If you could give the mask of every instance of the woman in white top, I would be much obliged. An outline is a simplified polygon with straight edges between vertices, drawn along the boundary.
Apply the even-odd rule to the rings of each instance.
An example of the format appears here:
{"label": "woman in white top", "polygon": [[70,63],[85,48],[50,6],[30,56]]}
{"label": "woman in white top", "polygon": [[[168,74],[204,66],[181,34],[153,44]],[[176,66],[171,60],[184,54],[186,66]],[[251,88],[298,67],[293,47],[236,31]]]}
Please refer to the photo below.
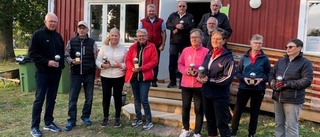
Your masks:
{"label": "woman in white top", "polygon": [[122,104],[122,99],[121,99],[124,82],[124,77],[126,68],[125,61],[125,57],[127,53],[127,49],[123,45],[119,43],[120,36],[119,31],[116,27],[110,30],[109,35],[104,42],[104,44],[101,48],[99,52],[97,57],[96,62],[97,67],[101,69],[101,74],[100,72],[101,77],[103,96],[103,102],[102,100],[103,108],[104,118],[101,124],[102,127],[106,127],[109,122],[109,114],[110,100],[113,91],[113,96],[115,104],[115,120],[114,127],[121,127],[120,119],[120,115]]}

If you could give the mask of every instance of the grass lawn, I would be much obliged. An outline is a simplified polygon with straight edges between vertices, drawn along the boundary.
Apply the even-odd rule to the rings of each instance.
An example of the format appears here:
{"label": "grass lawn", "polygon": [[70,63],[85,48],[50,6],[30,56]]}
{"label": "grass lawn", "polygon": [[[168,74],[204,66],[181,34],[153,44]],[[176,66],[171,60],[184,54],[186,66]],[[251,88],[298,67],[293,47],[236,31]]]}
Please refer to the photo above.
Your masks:
{"label": "grass lawn", "polygon": [[[110,118],[112,121],[108,127],[104,128],[100,128],[100,123],[103,118],[102,105],[102,94],[100,89],[96,88],[94,92],[94,98],[91,118],[93,125],[88,127],[83,125],[80,119],[84,98],[83,92],[80,93],[78,104],[78,120],[77,125],[72,131],[68,132],[64,131],[59,133],[54,133],[42,130],[44,122],[43,121],[43,111],[40,126],[44,136],[53,137],[59,136],[64,137],[74,136],[81,137],[103,137],[155,137],[160,136],[157,128],[162,126],[156,123],[155,127],[148,131],[143,131],[141,127],[137,128],[131,128],[131,121],[124,116],[122,116],[122,126],[119,128],[113,128],[114,111],[113,106],[111,107]],[[29,131],[30,131],[31,115],[32,106],[34,99],[34,92],[20,92],[20,86],[14,83],[10,83],[5,89],[1,80],[0,82],[0,136],[8,137],[19,136],[19,137],[30,136]],[[57,97],[54,114],[55,122],[58,125],[62,128],[65,126],[68,116],[67,114],[68,94],[63,94],[59,93]],[[261,137],[274,137],[274,117],[271,115],[263,112],[259,117],[258,127],[256,136]],[[320,137],[320,124],[306,121],[300,121],[300,133],[301,137]],[[238,137],[247,137],[247,129],[249,121],[249,116],[246,112],[242,117],[238,133]],[[12,67],[11,65],[16,64],[8,62],[4,64],[0,61],[0,68],[6,70]],[[206,130],[204,129],[202,133],[206,137]],[[177,133],[173,133],[172,136],[178,136],[179,132]]]}

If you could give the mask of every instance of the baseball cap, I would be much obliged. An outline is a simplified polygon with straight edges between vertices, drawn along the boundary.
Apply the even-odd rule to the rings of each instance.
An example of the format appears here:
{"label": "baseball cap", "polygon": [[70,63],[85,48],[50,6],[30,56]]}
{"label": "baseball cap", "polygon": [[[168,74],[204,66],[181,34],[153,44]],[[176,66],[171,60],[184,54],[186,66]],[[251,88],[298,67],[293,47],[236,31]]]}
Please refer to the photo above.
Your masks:
{"label": "baseball cap", "polygon": [[82,25],[88,28],[87,23],[83,21],[79,21],[77,27],[81,26]]}

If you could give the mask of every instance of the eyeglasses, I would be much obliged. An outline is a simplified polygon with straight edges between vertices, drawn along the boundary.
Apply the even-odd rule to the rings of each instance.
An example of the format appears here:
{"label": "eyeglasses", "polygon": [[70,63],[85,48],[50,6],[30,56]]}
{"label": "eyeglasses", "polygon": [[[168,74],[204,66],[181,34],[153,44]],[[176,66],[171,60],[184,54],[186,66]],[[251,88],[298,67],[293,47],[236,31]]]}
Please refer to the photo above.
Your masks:
{"label": "eyeglasses", "polygon": [[179,5],[179,7],[183,7],[183,8],[187,6],[183,5]]}
{"label": "eyeglasses", "polygon": [[251,42],[254,44],[259,44],[260,45],[264,43],[260,42]]}
{"label": "eyeglasses", "polygon": [[194,39],[201,38],[197,36],[196,36],[192,36],[189,38]]}
{"label": "eyeglasses", "polygon": [[214,7],[218,7],[220,5],[211,5]]}
{"label": "eyeglasses", "polygon": [[285,49],[292,49],[294,47],[298,47],[296,46],[287,46],[289,47],[285,47]]}
{"label": "eyeglasses", "polygon": [[137,37],[146,37],[148,35],[137,35]]}
{"label": "eyeglasses", "polygon": [[214,23],[208,23],[206,24],[212,25],[216,24]]}
{"label": "eyeglasses", "polygon": [[223,39],[221,38],[213,38],[210,40],[215,40],[220,41]]}

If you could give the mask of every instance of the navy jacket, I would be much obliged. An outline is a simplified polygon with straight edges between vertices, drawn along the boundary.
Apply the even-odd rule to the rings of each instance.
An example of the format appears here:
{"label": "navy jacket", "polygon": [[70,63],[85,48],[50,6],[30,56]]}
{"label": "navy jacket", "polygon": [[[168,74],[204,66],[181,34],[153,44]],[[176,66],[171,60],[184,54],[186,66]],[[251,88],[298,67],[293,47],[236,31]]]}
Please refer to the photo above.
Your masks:
{"label": "navy jacket", "polygon": [[204,65],[206,76],[207,74],[208,79],[207,83],[204,83],[202,87],[202,91],[203,95],[209,98],[213,98],[216,101],[226,102],[230,102],[230,85],[232,82],[234,78],[234,61],[232,53],[227,49],[224,49],[220,56],[216,58],[210,64],[212,53],[210,50],[209,52],[207,56],[206,56],[202,65],[203,67]]}
{"label": "navy jacket", "polygon": [[313,80],[313,67],[311,62],[307,59],[303,57],[303,53],[302,52],[296,57],[290,61],[289,57],[290,56],[286,55],[284,57],[279,59],[271,70],[269,76],[269,81],[274,80],[275,80],[277,76],[281,76],[283,77],[283,81],[286,85],[287,86],[283,88],[279,91],[273,91],[273,95],[272,96],[273,100],[283,103],[299,104],[303,104],[305,99],[305,89],[310,86]]}
{"label": "navy jacket", "polygon": [[[257,58],[254,64],[252,64],[251,59],[249,53],[251,50],[250,48],[242,57],[239,62],[238,66],[235,72],[236,73],[236,77],[240,80],[239,89],[261,90],[265,90],[266,88],[266,82],[268,82],[268,75],[270,71],[271,68],[269,60],[265,53],[262,50],[260,51],[261,53]],[[251,85],[247,85],[244,80],[244,77],[250,78],[250,73],[252,73],[253,71],[256,75],[256,78],[263,78],[263,80],[259,85],[255,86]]]}

